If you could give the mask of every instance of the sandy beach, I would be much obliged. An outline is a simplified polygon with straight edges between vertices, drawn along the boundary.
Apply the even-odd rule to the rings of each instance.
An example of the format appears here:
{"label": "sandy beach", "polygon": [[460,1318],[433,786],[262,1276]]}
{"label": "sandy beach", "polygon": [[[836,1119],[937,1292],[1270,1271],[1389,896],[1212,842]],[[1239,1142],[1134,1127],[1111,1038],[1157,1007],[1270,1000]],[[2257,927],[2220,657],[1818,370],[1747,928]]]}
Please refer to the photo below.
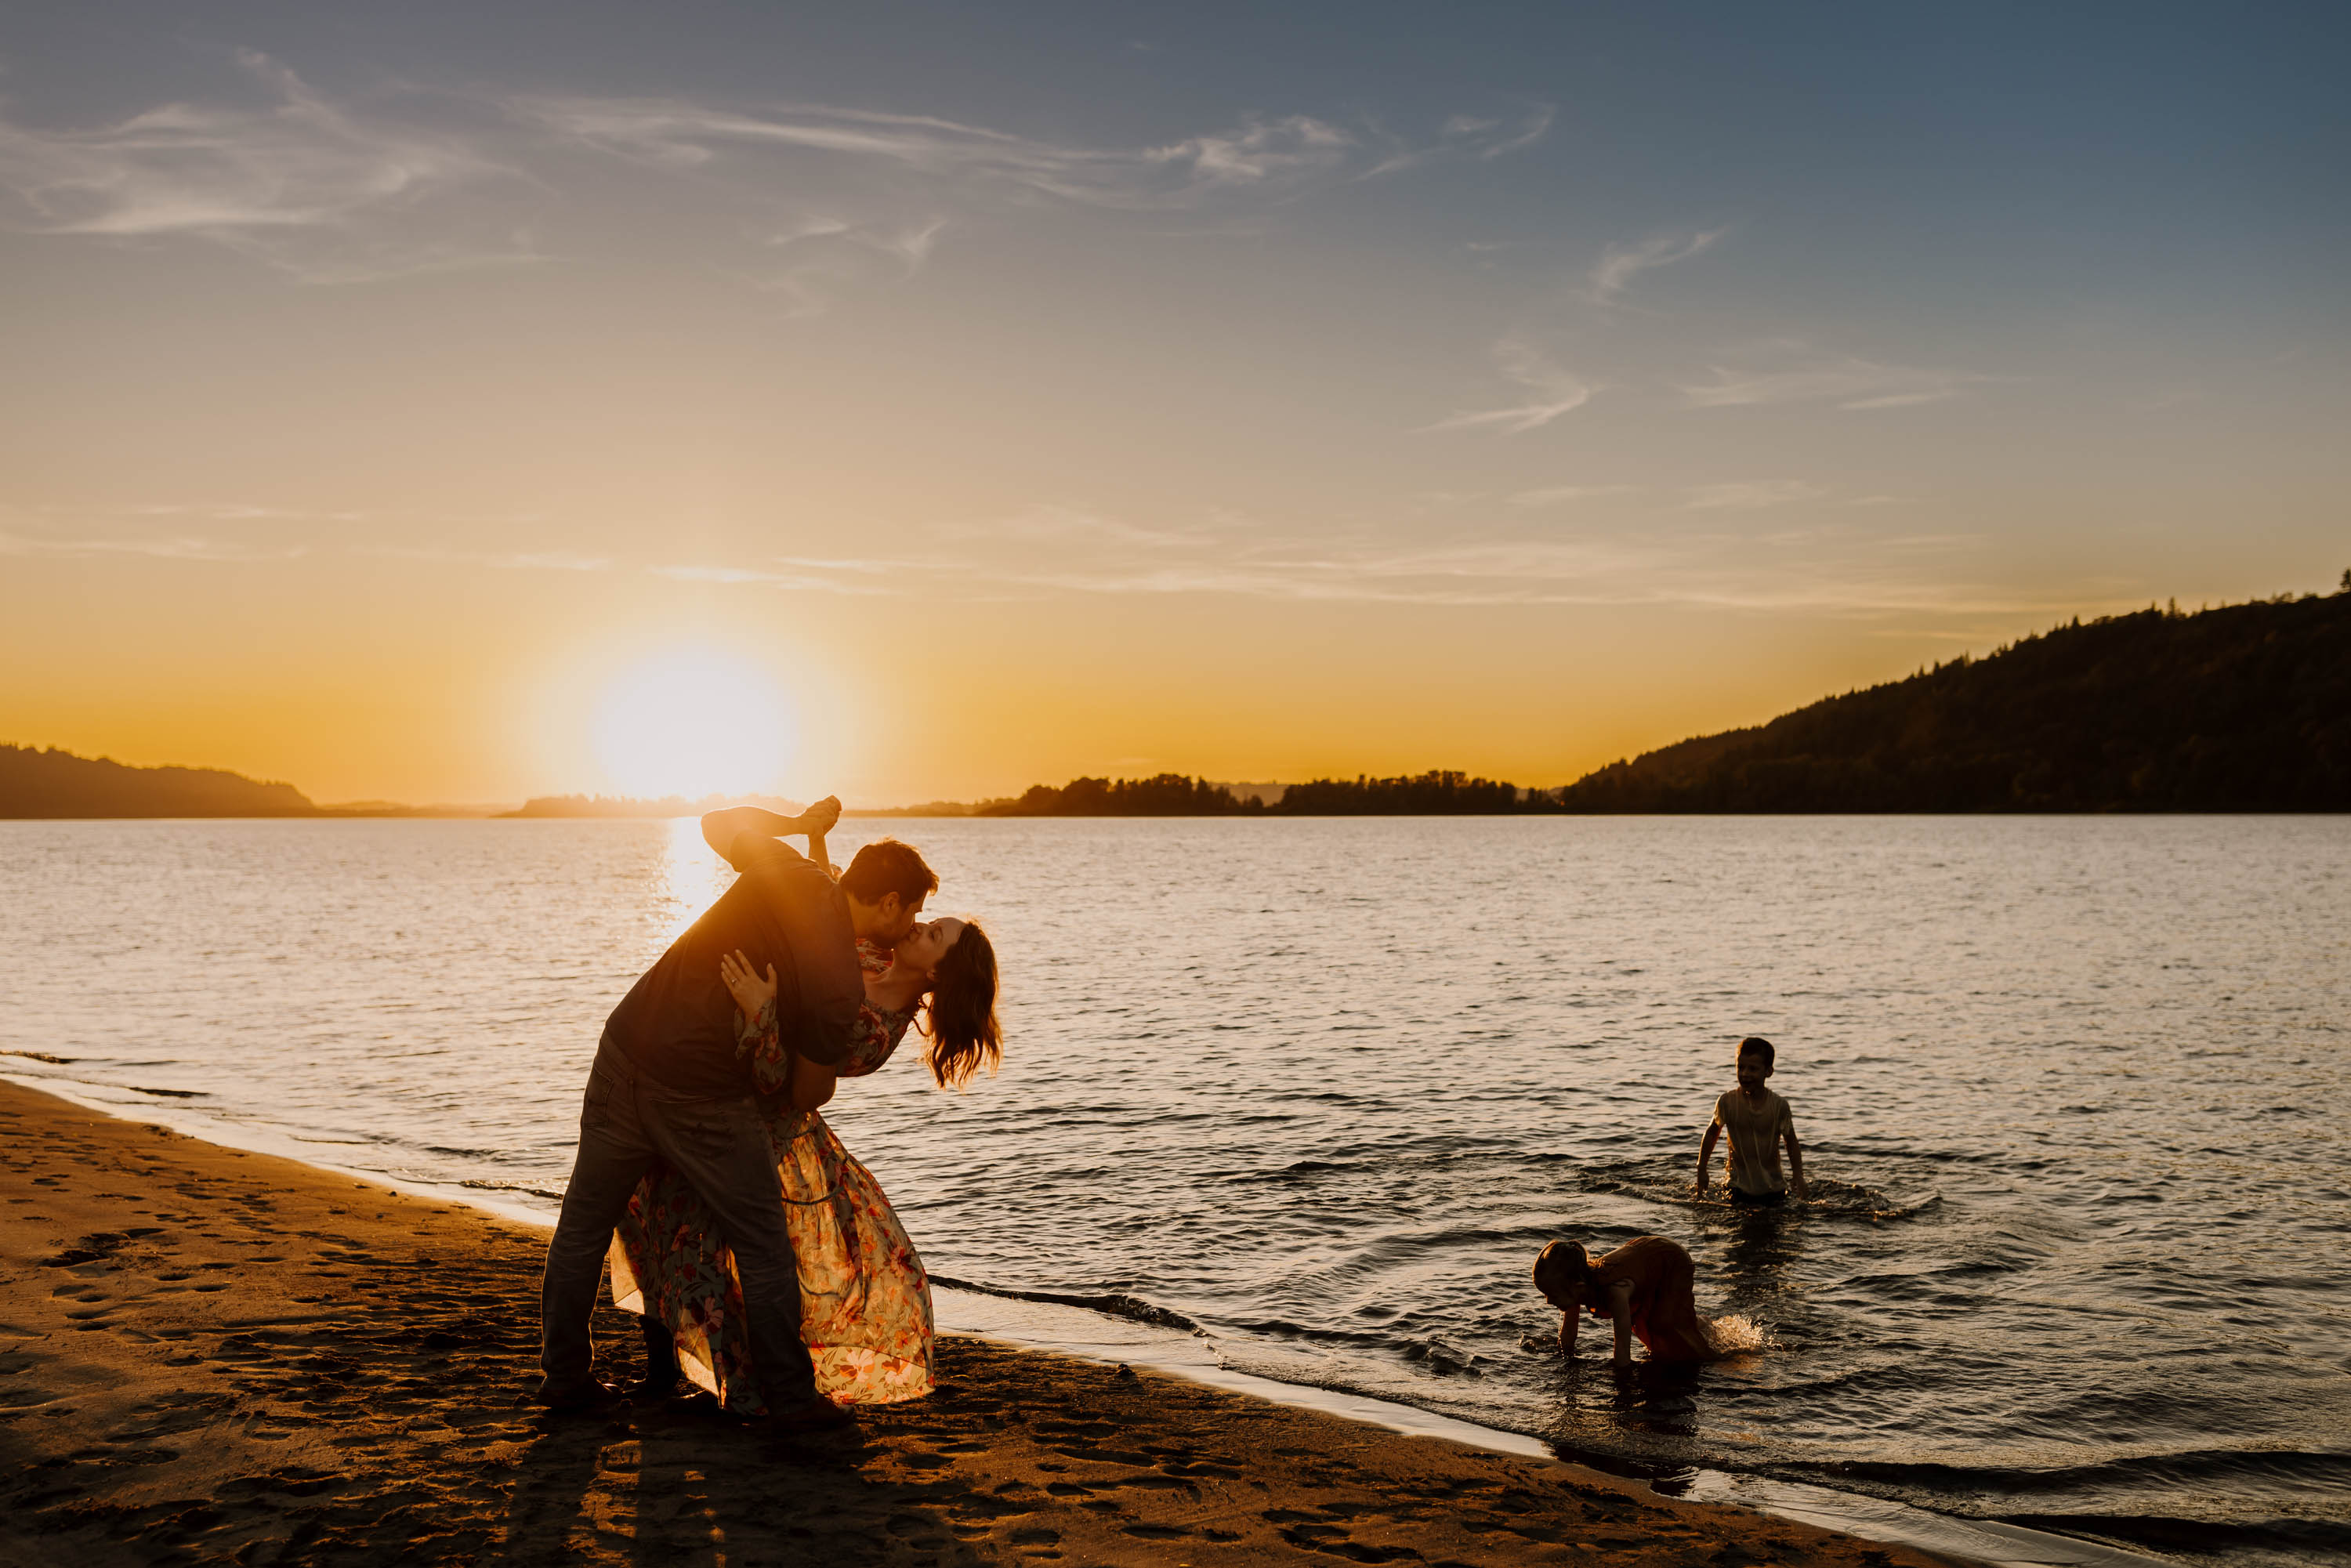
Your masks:
{"label": "sandy beach", "polygon": [[[943,1339],[935,1397],[866,1412],[844,1437],[788,1441],[722,1422],[697,1400],[626,1408],[613,1417],[552,1419],[531,1406],[540,1231],[270,1156],[229,1150],[0,1082],[0,1564],[358,1563],[1255,1563],[1259,1562],[1926,1564],[1937,1559],[1734,1510],[1681,1504],[1578,1466],[1519,1458],[1259,1402],[1156,1375],[964,1339]],[[624,1381],[638,1357],[632,1320],[607,1310],[599,1320],[601,1372]]]}

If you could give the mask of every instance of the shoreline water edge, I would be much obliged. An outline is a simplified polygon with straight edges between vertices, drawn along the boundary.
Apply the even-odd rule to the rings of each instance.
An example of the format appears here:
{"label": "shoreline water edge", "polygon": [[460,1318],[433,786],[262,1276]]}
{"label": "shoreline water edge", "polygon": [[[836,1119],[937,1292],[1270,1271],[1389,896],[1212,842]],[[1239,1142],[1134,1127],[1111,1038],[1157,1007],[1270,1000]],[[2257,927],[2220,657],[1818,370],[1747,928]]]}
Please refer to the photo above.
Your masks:
{"label": "shoreline water edge", "polygon": [[[0,1563],[76,1561],[517,1561],[633,1553],[648,1531],[774,1545],[825,1561],[989,1559],[1174,1562],[1312,1560],[1593,1561],[1960,1562],[2109,1568],[2159,1561],[2062,1535],[1947,1516],[1834,1490],[1699,1469],[1648,1478],[1603,1472],[1542,1441],[1388,1401],[1230,1370],[1205,1335],[1027,1293],[940,1286],[941,1396],[866,1413],[854,1454],[788,1457],[795,1485],[776,1495],[773,1444],[675,1406],[573,1425],[548,1422],[527,1405],[543,1218],[493,1195],[339,1169],[198,1115],[85,1100],[0,1071],[0,1440],[7,1462]],[[351,1338],[387,1339],[412,1362],[374,1398]],[[659,1499],[648,1448],[677,1448],[683,1495]],[[600,1360],[633,1356],[633,1334],[607,1309],[599,1323]],[[1129,1406],[1130,1438],[1101,1430],[1102,1378]],[[769,1479],[720,1509],[717,1464]],[[1264,1427],[1303,1424],[1310,1442],[1265,1449]],[[147,1177],[137,1192],[91,1191],[92,1179],[119,1171]],[[1087,1466],[1095,1455],[1151,1469],[1105,1482]],[[1327,1500],[1336,1465],[1373,1499]],[[1224,1465],[1196,1458],[1210,1437],[1243,1451]],[[501,1289],[468,1293],[455,1278],[488,1271]],[[628,1492],[635,1515],[618,1521],[605,1490]],[[706,1518],[681,1525],[676,1511],[697,1498]]]}

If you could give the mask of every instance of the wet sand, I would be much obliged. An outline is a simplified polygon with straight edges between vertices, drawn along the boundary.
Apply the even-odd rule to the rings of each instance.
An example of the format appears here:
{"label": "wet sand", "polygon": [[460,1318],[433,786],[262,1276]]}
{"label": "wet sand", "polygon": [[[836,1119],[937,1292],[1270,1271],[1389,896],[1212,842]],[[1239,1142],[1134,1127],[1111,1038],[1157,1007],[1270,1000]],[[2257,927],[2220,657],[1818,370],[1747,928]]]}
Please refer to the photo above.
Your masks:
{"label": "wet sand", "polygon": [[[939,1393],[908,1405],[862,1411],[850,1434],[788,1440],[724,1422],[700,1399],[625,1408],[611,1417],[550,1418],[532,1407],[541,1231],[266,1155],[231,1151],[0,1082],[0,1564],[521,1563],[1243,1563],[1934,1564],[1935,1558],[1731,1509],[1678,1503],[1578,1466],[1514,1458],[1249,1399],[1181,1380],[967,1339],[941,1340]],[[600,1374],[624,1382],[636,1373],[634,1320],[606,1309],[598,1320]]]}

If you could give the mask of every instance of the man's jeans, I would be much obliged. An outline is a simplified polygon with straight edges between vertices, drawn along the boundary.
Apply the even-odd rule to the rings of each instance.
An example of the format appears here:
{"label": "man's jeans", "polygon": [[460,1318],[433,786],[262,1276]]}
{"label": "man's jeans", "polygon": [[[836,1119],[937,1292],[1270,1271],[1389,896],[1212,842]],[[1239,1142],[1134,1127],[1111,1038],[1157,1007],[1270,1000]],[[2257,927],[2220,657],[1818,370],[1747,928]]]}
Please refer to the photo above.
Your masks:
{"label": "man's jeans", "polygon": [[716,1218],[720,1237],[733,1251],[745,1302],[747,1334],[765,1395],[773,1408],[810,1398],[815,1394],[812,1361],[801,1339],[799,1272],[785,1220],[778,1176],[759,1112],[751,1098],[691,1099],[676,1096],[641,1074],[625,1051],[607,1039],[601,1042],[584,1097],[578,1155],[549,1251],[542,1283],[542,1392],[553,1397],[583,1387],[590,1378],[590,1322],[602,1266],[614,1228],[637,1185],[657,1157],[666,1160],[684,1177]]}

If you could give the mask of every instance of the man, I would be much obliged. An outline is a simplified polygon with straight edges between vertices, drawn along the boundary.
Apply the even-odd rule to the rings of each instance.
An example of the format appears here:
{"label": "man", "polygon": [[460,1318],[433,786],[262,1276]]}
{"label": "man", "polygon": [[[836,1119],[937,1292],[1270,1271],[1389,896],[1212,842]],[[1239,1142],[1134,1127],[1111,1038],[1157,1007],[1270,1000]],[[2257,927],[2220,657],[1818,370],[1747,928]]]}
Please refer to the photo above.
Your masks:
{"label": "man", "polygon": [[[812,1364],[800,1337],[799,1281],[773,1158],[746,1068],[737,1054],[735,1004],[719,976],[720,955],[737,951],[778,976],[778,1019],[787,1045],[811,1062],[835,1064],[846,1051],[864,996],[849,902],[823,869],[775,840],[782,833],[824,834],[839,818],[839,801],[829,798],[796,819],[746,807],[705,816],[704,835],[742,874],[640,979],[609,1018],[584,1095],[580,1147],[542,1277],[542,1404],[559,1410],[592,1408],[616,1396],[591,1375],[590,1321],[612,1227],[656,1157],[672,1164],[709,1207],[737,1264],[751,1347],[774,1422],[787,1427],[830,1426],[846,1417],[815,1393]],[[898,924],[904,907],[891,908],[886,924]],[[867,923],[884,925],[876,907]]]}
{"label": "man", "polygon": [[[913,932],[929,894],[936,891],[938,879],[914,847],[887,836],[862,846],[837,879],[849,910],[854,938],[893,950]],[[819,1062],[803,1052],[794,1052],[784,1091],[793,1105],[804,1111],[829,1103],[836,1086],[838,1061]],[[752,808],[739,808],[705,817],[705,837],[716,848],[731,832],[768,832],[765,821],[773,815]],[[868,1009],[862,1027],[893,1040],[910,1018]],[[810,836],[810,858],[825,862],[824,835],[820,831]]]}

